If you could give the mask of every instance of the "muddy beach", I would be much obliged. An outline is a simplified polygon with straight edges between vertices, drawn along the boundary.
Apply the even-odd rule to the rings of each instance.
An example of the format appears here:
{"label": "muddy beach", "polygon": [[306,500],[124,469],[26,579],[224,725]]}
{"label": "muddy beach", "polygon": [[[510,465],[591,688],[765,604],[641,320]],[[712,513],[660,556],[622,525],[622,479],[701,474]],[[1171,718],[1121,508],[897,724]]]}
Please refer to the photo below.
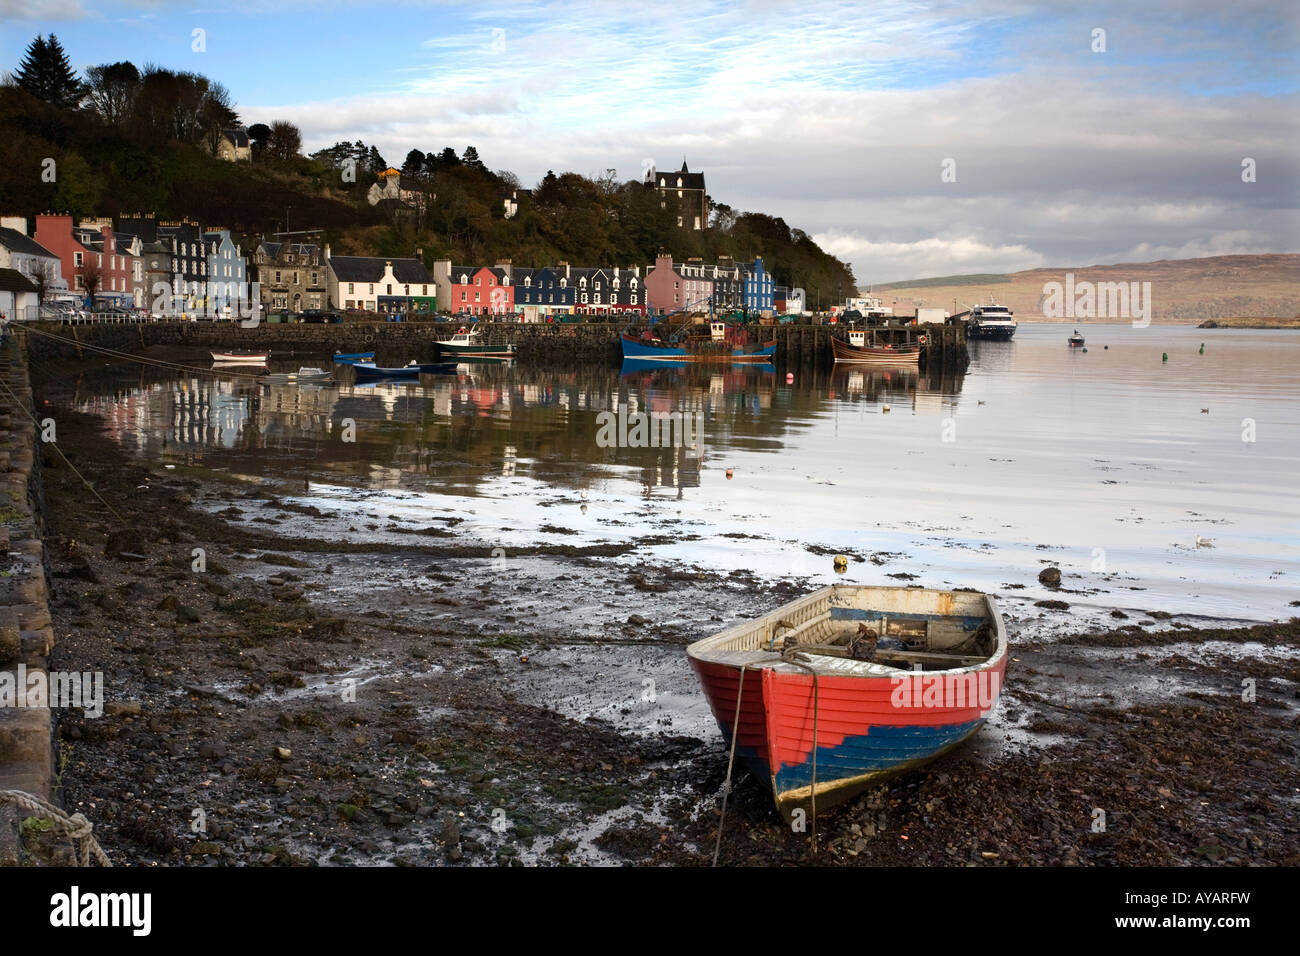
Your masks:
{"label": "muddy beach", "polygon": [[[447,521],[325,511],[301,503],[296,483],[224,473],[199,462],[167,466],[132,456],[107,434],[102,418],[62,408],[59,445],[123,520],[116,522],[56,457],[45,454],[56,668],[105,673],[106,711],[99,719],[64,711],[57,722],[58,768],[65,806],[85,813],[114,862],[144,865],[334,864],[457,865],[583,864],[708,865],[716,837],[727,755],[684,659],[684,645],[743,617],[764,612],[815,586],[796,575],[775,577],[664,558],[657,534],[589,545],[557,516],[552,532],[501,553]],[[720,858],[725,865],[1300,864],[1299,622],[1205,628],[1201,617],[1135,611],[1130,596],[1107,625],[1076,634],[1072,618],[1019,594],[1011,571],[1002,595],[1013,647],[1006,688],[991,722],[966,746],[817,820],[817,840],[786,828],[755,781],[739,775],[729,805]],[[363,543],[336,533],[340,522],[369,533]]]}

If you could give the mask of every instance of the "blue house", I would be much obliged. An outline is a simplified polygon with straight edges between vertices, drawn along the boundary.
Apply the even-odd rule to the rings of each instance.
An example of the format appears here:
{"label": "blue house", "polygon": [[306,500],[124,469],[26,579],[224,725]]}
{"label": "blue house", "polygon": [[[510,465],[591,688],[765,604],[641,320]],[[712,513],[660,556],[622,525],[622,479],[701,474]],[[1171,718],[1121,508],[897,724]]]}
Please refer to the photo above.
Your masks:
{"label": "blue house", "polygon": [[226,305],[239,302],[241,297],[251,302],[251,294],[246,287],[246,263],[239,246],[233,243],[229,230],[223,229],[204,233],[203,239],[208,261],[208,276],[213,307],[220,313]]}
{"label": "blue house", "polygon": [[576,302],[576,287],[570,284],[570,268],[565,264],[555,269],[548,267],[533,270],[521,278],[517,277],[514,286],[516,308],[523,306],[534,306],[546,313],[572,312]]}
{"label": "blue house", "polygon": [[761,256],[755,259],[752,265],[745,270],[743,293],[744,308],[750,313],[771,312],[774,308],[774,283],[771,275],[765,271]]}

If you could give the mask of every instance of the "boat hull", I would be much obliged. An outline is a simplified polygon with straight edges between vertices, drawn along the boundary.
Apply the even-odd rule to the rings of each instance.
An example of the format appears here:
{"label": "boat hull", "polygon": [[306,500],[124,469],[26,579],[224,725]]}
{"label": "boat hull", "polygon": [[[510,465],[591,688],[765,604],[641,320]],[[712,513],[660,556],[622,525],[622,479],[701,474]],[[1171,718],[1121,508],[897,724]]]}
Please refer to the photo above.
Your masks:
{"label": "boat hull", "polygon": [[770,364],[778,344],[773,340],[751,349],[720,348],[713,350],[692,351],[686,346],[662,346],[649,344],[624,334],[621,338],[623,358],[629,360],[656,362],[717,363],[725,364],[746,363],[757,363]]}
{"label": "boat hull", "polygon": [[225,364],[237,364],[260,365],[266,364],[269,358],[269,353],[240,353],[210,352],[213,361]]}
{"label": "boat hull", "polygon": [[353,364],[357,362],[373,362],[376,354],[373,352],[343,353],[334,353],[333,360],[335,364]]}
{"label": "boat hull", "polygon": [[[715,654],[700,649],[709,639],[690,646],[689,658],[728,748],[740,701],[736,756],[771,793],[776,808],[789,821],[799,809],[811,813],[814,792],[818,812],[846,801],[893,775],[919,767],[961,744],[982,726],[1000,694],[1007,660],[1005,634],[991,601],[988,621],[999,634],[996,650],[980,665],[915,673],[887,668],[879,676],[818,672],[815,685],[813,674],[782,664],[761,663],[766,637],[750,651]],[[776,634],[786,619],[799,620],[812,595],[769,615],[766,634]],[[850,621],[879,619],[851,607],[829,608],[831,621],[837,613]],[[950,619],[948,615],[895,613],[896,620]],[[972,626],[976,618],[967,616],[959,626]],[[896,593],[897,589],[861,589]]]}
{"label": "boat hull", "polygon": [[1016,329],[1016,325],[1004,326],[991,326],[972,324],[967,327],[967,339],[998,341],[1010,341],[1014,336]]}
{"label": "boat hull", "polygon": [[436,344],[440,355],[450,360],[483,359],[504,359],[513,358],[515,354],[513,346],[467,345],[451,344],[445,341],[440,341]]}
{"label": "boat hull", "polygon": [[832,338],[832,348],[835,363],[883,365],[918,365],[922,349],[918,347],[891,348],[862,346],[855,346],[836,338]]}

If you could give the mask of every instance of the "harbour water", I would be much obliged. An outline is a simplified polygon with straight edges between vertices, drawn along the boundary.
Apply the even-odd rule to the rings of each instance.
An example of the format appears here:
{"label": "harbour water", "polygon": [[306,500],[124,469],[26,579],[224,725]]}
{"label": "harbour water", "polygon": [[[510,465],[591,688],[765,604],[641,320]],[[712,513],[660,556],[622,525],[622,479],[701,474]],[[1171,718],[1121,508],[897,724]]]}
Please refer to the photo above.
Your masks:
{"label": "harbour water", "polygon": [[[539,543],[587,544],[653,540],[626,559],[807,580],[979,588],[1024,601],[1048,596],[1036,576],[1047,563],[1061,567],[1070,613],[1084,617],[1123,607],[1231,620],[1285,619],[1300,593],[1300,537],[1294,479],[1300,468],[1299,332],[1086,325],[1087,352],[1066,348],[1066,326],[1022,324],[1013,342],[971,342],[972,362],[965,374],[843,367],[818,369],[751,368],[561,369],[463,364],[456,375],[407,384],[303,387],[113,366],[66,383],[72,405],[103,417],[111,434],[141,456],[287,482],[303,490],[290,500],[324,513],[301,521],[316,534],[407,540],[391,529],[456,518],[456,535],[518,557]],[[695,448],[602,447],[597,416],[622,405],[630,411],[704,413],[704,440]],[[852,558],[841,576],[831,566],[836,552]],[[296,356],[275,371],[321,362]],[[359,509],[379,526],[357,528]]]}

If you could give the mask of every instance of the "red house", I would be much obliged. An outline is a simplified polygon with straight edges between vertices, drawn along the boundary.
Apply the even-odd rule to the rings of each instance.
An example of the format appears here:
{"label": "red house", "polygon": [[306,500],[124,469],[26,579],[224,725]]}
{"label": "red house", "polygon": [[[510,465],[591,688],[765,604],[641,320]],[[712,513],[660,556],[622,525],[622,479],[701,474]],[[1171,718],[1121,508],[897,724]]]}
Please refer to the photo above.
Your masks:
{"label": "red house", "polygon": [[508,270],[502,267],[452,266],[449,277],[451,296],[449,310],[454,314],[465,312],[475,315],[509,315],[514,313],[514,287]]}
{"label": "red house", "polygon": [[127,253],[125,243],[119,245],[110,224],[76,227],[70,215],[38,215],[36,219],[35,240],[60,258],[63,275],[67,278],[70,290],[85,296],[93,284],[95,300],[129,307],[134,304],[132,277],[134,256]]}

